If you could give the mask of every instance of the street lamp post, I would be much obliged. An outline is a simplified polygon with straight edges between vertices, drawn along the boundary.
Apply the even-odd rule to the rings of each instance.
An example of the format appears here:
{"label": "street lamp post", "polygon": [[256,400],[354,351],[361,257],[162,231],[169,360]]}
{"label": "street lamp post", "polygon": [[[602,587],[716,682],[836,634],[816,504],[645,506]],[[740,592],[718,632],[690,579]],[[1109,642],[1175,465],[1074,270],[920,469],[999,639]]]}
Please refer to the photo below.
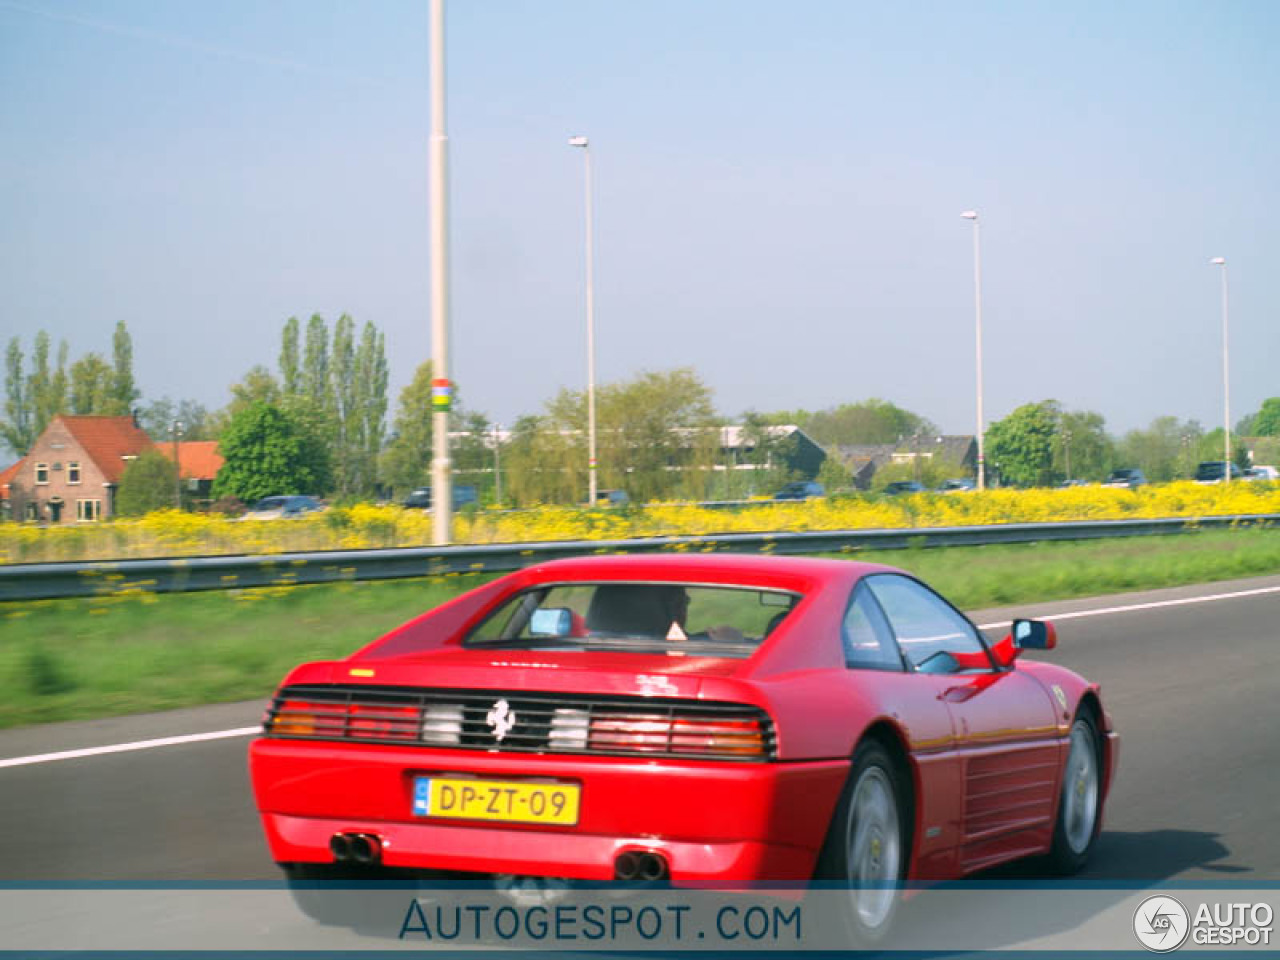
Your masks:
{"label": "street lamp post", "polygon": [[500,461],[501,428],[500,424],[495,423],[493,429],[494,452],[495,502],[495,506],[500,506],[502,499],[501,484]]}
{"label": "street lamp post", "polygon": [[430,0],[430,88],[431,122],[429,150],[430,272],[431,294],[431,334],[433,371],[432,402],[433,455],[432,460],[432,539],[434,545],[446,545],[450,541],[452,512],[452,465],[450,461],[449,428],[452,388],[449,378],[449,333],[448,156],[444,0]]}
{"label": "street lamp post", "polygon": [[986,481],[984,429],[983,388],[982,312],[980,234],[977,210],[964,211],[960,216],[973,222],[976,335],[976,413],[977,451],[977,490],[984,490]]}
{"label": "street lamp post", "polygon": [[1210,264],[1220,266],[1222,311],[1223,363],[1224,407],[1224,483],[1229,483],[1231,479],[1231,448],[1229,386],[1228,286],[1225,257],[1212,258]]}
{"label": "street lamp post", "polygon": [[585,228],[586,312],[588,367],[587,402],[588,410],[588,505],[595,506],[597,497],[597,464],[595,386],[595,347],[593,253],[593,215],[591,155],[588,138],[583,135],[569,138],[568,145],[583,149],[585,172]]}
{"label": "street lamp post", "polygon": [[171,425],[171,431],[173,443],[173,457],[175,468],[175,509],[181,510],[181,469],[179,451],[180,453],[180,439],[184,432],[184,424],[178,420],[174,420]]}

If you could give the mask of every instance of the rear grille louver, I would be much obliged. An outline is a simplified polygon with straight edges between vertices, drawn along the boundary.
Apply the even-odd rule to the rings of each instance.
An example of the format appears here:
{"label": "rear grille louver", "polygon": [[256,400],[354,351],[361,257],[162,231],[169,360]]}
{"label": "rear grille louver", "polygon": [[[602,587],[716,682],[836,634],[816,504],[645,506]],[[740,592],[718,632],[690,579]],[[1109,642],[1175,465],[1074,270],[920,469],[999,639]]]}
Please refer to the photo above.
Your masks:
{"label": "rear grille louver", "polygon": [[776,734],[765,711],[743,704],[643,697],[578,696],[546,693],[324,685],[300,685],[284,688],[275,696],[264,719],[264,734],[273,737],[421,746],[509,753],[563,754],[595,756],[666,757],[759,762],[776,759]]}

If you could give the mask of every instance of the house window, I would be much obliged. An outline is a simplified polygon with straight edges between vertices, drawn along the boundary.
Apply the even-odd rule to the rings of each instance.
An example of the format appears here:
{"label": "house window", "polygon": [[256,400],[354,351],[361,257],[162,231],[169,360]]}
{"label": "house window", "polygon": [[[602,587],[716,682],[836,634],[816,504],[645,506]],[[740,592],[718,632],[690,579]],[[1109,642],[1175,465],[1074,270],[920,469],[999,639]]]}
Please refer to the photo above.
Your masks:
{"label": "house window", "polygon": [[80,484],[81,480],[80,469],[80,462],[68,462],[67,467],[67,483],[75,485]]}
{"label": "house window", "polygon": [[80,521],[97,521],[100,519],[101,507],[101,499],[80,499],[76,501],[77,503],[77,519]]}
{"label": "house window", "polygon": [[49,465],[46,463],[39,462],[35,464],[35,483],[39,485],[49,484]]}

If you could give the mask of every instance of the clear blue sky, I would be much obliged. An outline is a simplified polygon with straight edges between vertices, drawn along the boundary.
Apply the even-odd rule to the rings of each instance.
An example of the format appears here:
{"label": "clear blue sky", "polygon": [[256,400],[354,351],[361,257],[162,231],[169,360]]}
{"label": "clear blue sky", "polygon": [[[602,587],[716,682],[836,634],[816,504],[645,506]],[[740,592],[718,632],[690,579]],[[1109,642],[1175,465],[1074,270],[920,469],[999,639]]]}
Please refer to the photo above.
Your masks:
{"label": "clear blue sky", "polygon": [[[1046,397],[1103,414],[1113,433],[1145,425],[1159,414],[1222,423],[1221,313],[1216,255],[1230,262],[1232,422],[1280,391],[1280,4],[1272,2],[911,2],[708,0],[453,0],[448,9],[453,285],[453,371],[465,404],[505,423],[538,410],[559,388],[585,385],[582,154],[565,144],[573,133],[591,137],[596,176],[598,369],[601,382],[689,364],[711,385],[721,412],[823,407],[880,396],[930,418],[950,433],[974,429],[972,230],[960,211],[982,211],[987,419]],[[213,409],[254,363],[275,367],[281,323],[291,314],[372,320],[386,333],[394,398],[429,351],[427,211],[428,15],[426,0],[0,0],[0,335],[30,341],[38,328],[69,341],[73,358],[93,349],[108,355],[115,322],[129,324],[143,399],[192,397]]]}

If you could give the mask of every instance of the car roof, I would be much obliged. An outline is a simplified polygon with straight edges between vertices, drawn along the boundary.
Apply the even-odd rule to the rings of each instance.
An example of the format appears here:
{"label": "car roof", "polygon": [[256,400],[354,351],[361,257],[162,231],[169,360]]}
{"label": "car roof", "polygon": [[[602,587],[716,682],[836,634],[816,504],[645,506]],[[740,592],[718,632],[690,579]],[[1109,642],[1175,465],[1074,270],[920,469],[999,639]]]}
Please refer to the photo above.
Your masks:
{"label": "car roof", "polygon": [[854,561],[806,557],[784,557],[753,554],[718,553],[692,554],[625,554],[569,558],[551,561],[527,568],[525,572],[531,582],[611,580],[680,581],[711,583],[781,589],[799,589],[819,583],[851,582],[867,573],[896,570],[883,565]]}

